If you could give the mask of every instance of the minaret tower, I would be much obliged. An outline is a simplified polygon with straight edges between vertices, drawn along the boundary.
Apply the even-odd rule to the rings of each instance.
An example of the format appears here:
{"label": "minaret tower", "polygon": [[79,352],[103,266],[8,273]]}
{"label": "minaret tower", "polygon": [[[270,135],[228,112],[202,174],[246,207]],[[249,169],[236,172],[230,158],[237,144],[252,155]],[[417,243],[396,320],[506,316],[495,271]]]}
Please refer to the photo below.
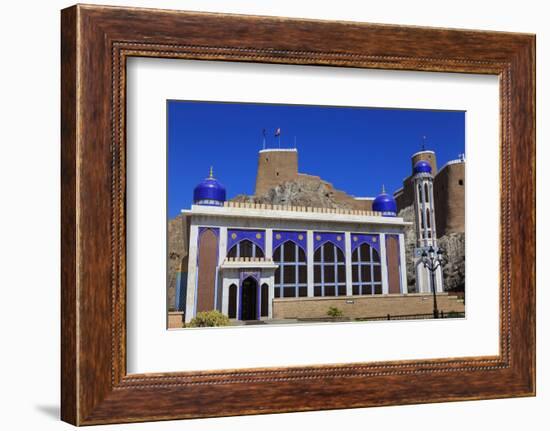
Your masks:
{"label": "minaret tower", "polygon": [[433,193],[433,178],[431,165],[427,161],[421,160],[416,162],[413,169],[414,191],[414,199],[416,230],[416,246],[420,248],[436,247],[436,236]]}
{"label": "minaret tower", "polygon": [[[432,247],[436,252],[438,249],[437,245],[434,204],[432,167],[428,161],[424,160],[419,160],[414,164],[413,171],[414,199],[416,242],[415,254],[416,282],[417,292],[424,293],[428,293],[432,291],[430,272],[424,267],[421,257],[423,251],[427,251]],[[436,292],[442,292],[443,288],[441,268],[439,268],[435,275]]]}

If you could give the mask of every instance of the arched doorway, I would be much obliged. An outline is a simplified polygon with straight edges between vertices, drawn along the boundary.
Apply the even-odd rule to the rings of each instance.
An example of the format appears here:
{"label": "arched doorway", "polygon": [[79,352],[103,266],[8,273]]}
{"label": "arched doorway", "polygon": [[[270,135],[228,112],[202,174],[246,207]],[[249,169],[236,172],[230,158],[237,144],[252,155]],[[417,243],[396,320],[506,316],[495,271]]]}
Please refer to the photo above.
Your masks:
{"label": "arched doorway", "polygon": [[258,284],[254,277],[249,277],[242,281],[241,311],[241,320],[257,320],[257,310],[258,288]]}

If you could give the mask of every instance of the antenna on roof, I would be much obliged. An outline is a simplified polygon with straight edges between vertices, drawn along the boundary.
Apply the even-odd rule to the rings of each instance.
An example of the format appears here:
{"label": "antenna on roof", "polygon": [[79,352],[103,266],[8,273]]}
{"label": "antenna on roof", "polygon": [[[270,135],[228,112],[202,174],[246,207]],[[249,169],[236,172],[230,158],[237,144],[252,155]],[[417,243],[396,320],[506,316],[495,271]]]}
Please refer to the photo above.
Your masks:
{"label": "antenna on roof", "polygon": [[382,186],[382,194],[385,194],[386,193],[385,189],[385,185],[383,183]]}
{"label": "antenna on roof", "polygon": [[424,151],[425,151],[426,138],[425,134],[423,137],[422,135],[422,141],[421,150]]}
{"label": "antenna on roof", "polygon": [[297,149],[297,145],[296,142],[297,140],[295,135],[294,138],[294,149]]}
{"label": "antenna on roof", "polygon": [[266,147],[266,130],[264,127],[262,132],[263,138],[263,148],[265,151]]}
{"label": "antenna on roof", "polygon": [[213,175],[213,166],[210,166],[209,178],[214,178]]}

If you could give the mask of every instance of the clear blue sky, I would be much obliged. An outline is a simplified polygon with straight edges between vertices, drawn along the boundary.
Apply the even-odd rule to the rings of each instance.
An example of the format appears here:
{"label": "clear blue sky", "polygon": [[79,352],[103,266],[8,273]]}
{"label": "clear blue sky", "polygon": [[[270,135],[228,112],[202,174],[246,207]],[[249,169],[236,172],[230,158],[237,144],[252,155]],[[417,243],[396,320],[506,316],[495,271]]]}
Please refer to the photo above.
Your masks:
{"label": "clear blue sky", "polygon": [[240,194],[254,194],[258,152],[262,147],[262,129],[267,129],[267,148],[278,148],[278,140],[274,136],[275,129],[281,128],[281,148],[294,147],[294,136],[297,142],[299,171],[319,176],[332,183],[335,187],[355,196],[376,196],[384,183],[387,191],[392,192],[402,186],[402,180],[411,173],[410,156],[421,149],[422,137],[426,135],[426,149],[435,150],[439,166],[458,157],[458,153],[464,153],[465,139],[465,113],[461,111],[445,111],[259,104],[168,101],[168,217],[172,218],[191,206],[193,189],[202,179],[208,176],[209,166],[213,165],[215,177],[227,188],[228,199]]}

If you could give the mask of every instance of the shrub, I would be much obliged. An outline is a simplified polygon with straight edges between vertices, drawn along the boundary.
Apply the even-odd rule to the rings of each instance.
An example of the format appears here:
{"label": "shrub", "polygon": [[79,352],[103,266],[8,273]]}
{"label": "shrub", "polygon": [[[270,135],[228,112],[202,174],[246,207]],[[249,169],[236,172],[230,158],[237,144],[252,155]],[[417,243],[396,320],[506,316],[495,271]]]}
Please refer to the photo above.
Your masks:
{"label": "shrub", "polygon": [[229,326],[230,322],[228,317],[217,310],[211,310],[209,311],[199,312],[189,323],[188,327],[210,327]]}
{"label": "shrub", "polygon": [[327,314],[328,316],[333,317],[342,317],[343,315],[343,311],[336,307],[332,306],[328,308]]}

